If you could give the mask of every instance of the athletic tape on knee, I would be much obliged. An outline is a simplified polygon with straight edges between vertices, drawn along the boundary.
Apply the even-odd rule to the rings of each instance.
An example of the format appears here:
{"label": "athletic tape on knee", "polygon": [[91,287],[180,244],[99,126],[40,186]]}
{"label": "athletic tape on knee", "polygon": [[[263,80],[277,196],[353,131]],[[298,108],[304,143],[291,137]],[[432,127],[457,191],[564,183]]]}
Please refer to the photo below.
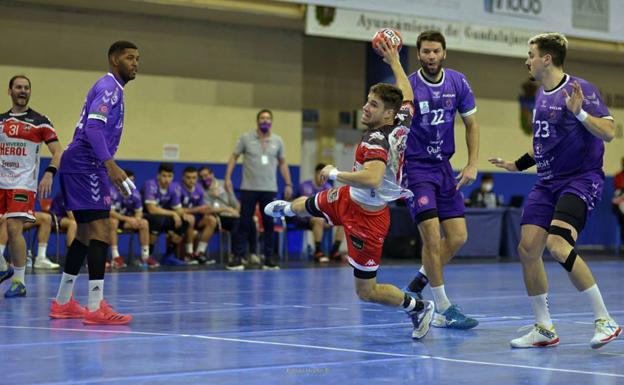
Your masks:
{"label": "athletic tape on knee", "polygon": [[558,262],[562,265],[566,271],[571,272],[573,268],[573,266],[578,255],[575,251],[576,250],[572,249],[569,254],[565,262],[561,263],[562,262]]}
{"label": "athletic tape on knee", "polygon": [[575,247],[575,241],[572,235],[572,231],[569,229],[554,225],[551,225],[549,229],[549,234],[559,236],[563,238],[573,247]]}

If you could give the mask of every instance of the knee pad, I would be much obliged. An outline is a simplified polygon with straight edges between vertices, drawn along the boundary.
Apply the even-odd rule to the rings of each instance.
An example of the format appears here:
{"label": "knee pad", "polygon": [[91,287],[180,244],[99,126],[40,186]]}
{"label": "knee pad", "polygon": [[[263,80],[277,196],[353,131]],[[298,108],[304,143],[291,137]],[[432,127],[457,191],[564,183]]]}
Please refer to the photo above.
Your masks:
{"label": "knee pad", "polygon": [[325,218],[325,217],[322,212],[318,209],[315,202],[316,196],[316,195],[306,199],[305,204],[306,211],[312,216],[316,217]]}
{"label": "knee pad", "polygon": [[573,268],[573,266],[578,255],[575,251],[576,250],[572,249],[569,254],[565,262],[559,262],[564,268],[566,271],[571,272]]}
{"label": "knee pad", "polygon": [[549,234],[552,235],[556,235],[561,237],[567,241],[572,247],[575,247],[575,241],[572,235],[572,233],[570,229],[569,229],[554,225],[551,225],[549,229]]}

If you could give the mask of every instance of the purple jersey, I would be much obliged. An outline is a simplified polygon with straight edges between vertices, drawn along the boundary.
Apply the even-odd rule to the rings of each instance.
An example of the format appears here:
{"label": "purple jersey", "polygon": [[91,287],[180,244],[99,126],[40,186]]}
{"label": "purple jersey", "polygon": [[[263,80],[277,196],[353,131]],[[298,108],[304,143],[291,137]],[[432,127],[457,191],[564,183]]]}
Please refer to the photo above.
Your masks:
{"label": "purple jersey", "polygon": [[416,112],[413,118],[405,152],[405,160],[410,161],[422,161],[432,164],[438,164],[443,161],[448,161],[455,152],[454,133],[454,124],[456,112],[459,112],[462,117],[466,117],[476,112],[475,99],[469,84],[464,75],[456,71],[444,68],[442,78],[439,83],[432,83],[425,79],[420,70],[408,76],[414,93],[414,104]]}
{"label": "purple jersey", "polygon": [[110,187],[111,204],[112,208],[117,212],[122,215],[129,216],[134,216],[137,211],[142,211],[142,198],[140,192],[137,190],[133,190],[132,194],[124,198],[115,187]]}
{"label": "purple jersey", "polygon": [[299,186],[298,192],[299,196],[305,196],[309,197],[313,196],[319,192],[330,189],[333,187],[329,182],[325,182],[325,183],[318,187],[314,184],[313,180],[309,180],[302,182]]}
{"label": "purple jersey", "polygon": [[[124,111],[124,100],[123,87],[113,74],[109,73],[99,79],[89,91],[71,142],[63,154],[60,173],[90,173],[103,167],[103,162],[114,156],[117,150],[123,129]],[[101,143],[94,143],[89,137],[87,131],[88,120],[97,120],[104,123],[100,133],[104,139]]]}
{"label": "purple jersey", "polygon": [[602,140],[590,133],[566,106],[563,89],[569,94],[573,93],[572,82],[578,82],[581,86],[584,95],[583,108],[588,114],[596,117],[613,119],[599,92],[594,86],[583,79],[566,74],[563,83],[554,90],[546,92],[543,87],[538,90],[533,117],[533,146],[538,174],[541,180],[564,179],[589,171],[595,171],[602,172],[604,149],[604,144]]}
{"label": "purple jersey", "polygon": [[171,210],[176,209],[181,207],[181,187],[176,183],[172,183],[165,189],[160,188],[156,179],[152,179],[145,182],[141,191],[141,195],[143,196],[144,204],[154,204],[161,208]]}
{"label": "purple jersey", "polygon": [[198,184],[194,185],[190,192],[181,182],[180,186],[181,196],[181,201],[182,207],[187,208],[191,208],[198,207],[203,205],[204,195],[203,190]]}
{"label": "purple jersey", "polygon": [[52,202],[49,210],[51,214],[54,214],[59,220],[62,218],[67,216],[64,199],[62,194],[58,193],[54,198]]}

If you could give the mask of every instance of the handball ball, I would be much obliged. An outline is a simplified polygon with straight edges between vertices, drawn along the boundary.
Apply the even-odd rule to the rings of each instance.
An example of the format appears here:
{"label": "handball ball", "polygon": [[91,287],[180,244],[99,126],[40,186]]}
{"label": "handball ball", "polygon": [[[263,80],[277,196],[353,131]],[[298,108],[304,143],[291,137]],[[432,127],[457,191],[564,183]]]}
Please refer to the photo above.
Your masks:
{"label": "handball ball", "polygon": [[397,47],[397,51],[400,51],[402,47],[402,40],[401,36],[398,31],[390,28],[384,28],[376,32],[372,40],[372,47],[377,53],[381,55],[377,49],[377,45],[384,39],[390,44]]}

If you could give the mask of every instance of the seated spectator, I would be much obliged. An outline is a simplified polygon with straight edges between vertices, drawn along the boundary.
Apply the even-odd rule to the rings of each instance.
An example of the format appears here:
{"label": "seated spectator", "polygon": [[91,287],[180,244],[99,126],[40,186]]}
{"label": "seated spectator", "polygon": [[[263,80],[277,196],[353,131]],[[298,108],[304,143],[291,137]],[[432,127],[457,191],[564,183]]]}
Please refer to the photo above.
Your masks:
{"label": "seated spectator", "polygon": [[[222,180],[217,179],[214,174],[209,168],[204,166],[199,169],[199,184],[202,188],[204,193],[204,204],[208,205],[212,213],[218,216],[220,222],[221,228],[233,234],[238,231],[240,215],[240,204],[234,193],[233,189],[227,189]],[[250,258],[250,262],[259,265],[261,262],[258,256],[252,251]],[[254,231],[251,235],[254,238],[249,240],[252,250],[256,250],[256,235]],[[237,246],[231,244],[232,249]],[[234,237],[230,237],[233,243]]]}
{"label": "seated spectator", "polygon": [[494,180],[492,174],[484,173],[481,178],[480,186],[475,189],[470,193],[469,198],[465,204],[470,207],[483,208],[495,208],[501,205],[496,194],[493,190],[494,184]]}
{"label": "seated spectator", "polygon": [[[55,215],[58,223],[58,230],[61,232],[65,232],[66,236],[66,245],[68,249],[76,237],[77,225],[76,221],[72,212],[65,209],[65,203],[62,194],[59,192],[54,198],[51,204],[49,213]],[[54,222],[52,227],[54,230]]]}
{"label": "seated spectator", "polygon": [[192,264],[214,264],[216,260],[206,257],[206,251],[209,241],[217,227],[217,217],[212,214],[212,210],[204,202],[204,193],[202,189],[198,184],[198,173],[195,167],[190,166],[185,168],[183,175],[181,186],[181,197],[182,211],[186,214],[193,215],[195,224],[194,228],[199,231],[197,250],[193,253],[193,243],[194,245],[193,231],[190,231],[190,238],[188,238],[185,246],[187,263]]}
{"label": "seated spectator", "polygon": [[[52,227],[52,219],[51,215],[45,212],[37,211],[35,214],[35,222],[24,222],[24,232],[33,228],[37,228],[38,250],[34,265],[34,268],[41,269],[56,269],[60,267],[60,265],[49,260],[46,255],[48,243]],[[6,247],[8,240],[6,221],[0,218],[0,256],[2,255]],[[32,260],[28,256],[27,266],[33,267]]]}
{"label": "seated spectator", "polygon": [[[315,245],[314,258],[316,262],[323,263],[329,262],[329,257],[322,251],[322,239],[324,230],[331,227],[324,218],[314,217],[288,217],[286,222],[294,223],[297,227],[312,231]],[[314,195],[319,192],[332,188],[332,185],[327,181],[323,182],[320,172],[325,166],[325,164],[320,163],[316,165],[314,177],[301,183],[298,190],[298,196],[304,196],[309,197]],[[340,246],[344,237],[344,231],[341,225],[336,227],[335,239],[330,254],[333,260],[340,260],[341,258],[339,251]]]}
{"label": "seated spectator", "polygon": [[167,249],[164,257],[161,262],[163,265],[176,266],[185,265],[185,262],[177,257],[175,253],[177,246],[187,234],[187,231],[192,231],[194,224],[194,218],[191,214],[186,214],[182,211],[180,186],[176,183],[172,183],[174,175],[173,170],[173,165],[169,163],[163,163],[159,166],[157,178],[146,181],[141,191],[144,202],[144,216],[149,223],[150,235],[150,254],[152,254],[153,247],[160,233],[165,233],[168,237]]}
{"label": "seated spectator", "polygon": [[[158,267],[159,263],[149,255],[149,243],[150,237],[148,221],[143,216],[142,198],[139,190],[134,190],[131,195],[124,197],[120,194],[116,187],[111,186],[110,192],[111,196],[111,210],[110,215],[112,266],[116,268],[121,268],[127,265],[119,254],[118,243],[118,230],[138,232],[141,249],[141,259],[136,261],[139,266],[144,267]],[[125,170],[128,177],[134,182],[135,180],[134,173],[129,170]]]}

